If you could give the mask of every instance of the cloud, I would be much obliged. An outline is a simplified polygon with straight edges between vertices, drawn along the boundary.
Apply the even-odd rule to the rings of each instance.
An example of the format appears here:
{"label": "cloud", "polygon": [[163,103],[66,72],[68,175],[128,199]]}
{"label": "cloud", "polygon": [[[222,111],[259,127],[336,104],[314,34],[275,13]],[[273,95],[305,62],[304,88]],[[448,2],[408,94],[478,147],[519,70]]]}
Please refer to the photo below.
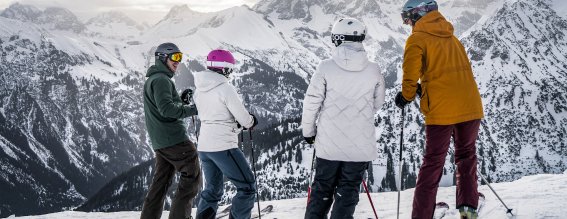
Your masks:
{"label": "cloud", "polygon": [[54,7],[63,7],[72,11],[83,20],[96,16],[96,14],[106,11],[111,11],[115,10],[124,12],[133,18],[141,22],[147,22],[151,24],[155,23],[165,16],[172,6],[186,4],[193,10],[204,12],[219,11],[227,8],[246,4],[251,6],[260,0],[0,0],[0,10],[2,10],[11,4],[17,2],[24,4],[34,5],[39,8]]}

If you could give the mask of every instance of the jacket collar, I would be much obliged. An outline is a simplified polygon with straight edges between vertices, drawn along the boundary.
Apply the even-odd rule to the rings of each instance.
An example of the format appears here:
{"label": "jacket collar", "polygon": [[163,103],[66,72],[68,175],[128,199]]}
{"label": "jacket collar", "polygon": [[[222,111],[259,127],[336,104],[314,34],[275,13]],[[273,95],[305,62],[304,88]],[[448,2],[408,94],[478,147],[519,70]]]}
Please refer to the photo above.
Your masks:
{"label": "jacket collar", "polygon": [[171,71],[165,64],[158,60],[159,61],[156,61],[155,65],[153,65],[149,68],[147,72],[146,77],[149,77],[155,74],[162,73],[166,74],[169,78],[172,78],[174,76],[174,72]]}

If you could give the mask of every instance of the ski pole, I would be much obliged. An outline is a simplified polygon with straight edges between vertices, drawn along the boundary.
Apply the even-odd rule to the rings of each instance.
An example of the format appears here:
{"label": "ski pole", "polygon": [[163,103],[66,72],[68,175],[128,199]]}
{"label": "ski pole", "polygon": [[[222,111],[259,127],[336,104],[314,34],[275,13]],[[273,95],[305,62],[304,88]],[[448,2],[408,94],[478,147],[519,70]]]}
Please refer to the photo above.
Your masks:
{"label": "ski pole", "polygon": [[[198,142],[198,137],[199,139],[197,125],[195,119],[195,115],[193,115],[191,116],[194,127],[194,131],[197,142]],[[190,101],[191,104],[191,101],[196,108],[195,100],[194,102],[193,96],[191,96]]]}
{"label": "ski pole", "polygon": [[513,209],[508,208],[507,206],[496,192],[492,187],[490,184],[480,172],[479,170],[478,173],[481,177],[483,181],[487,184],[490,189],[500,201],[504,206],[507,210],[507,215],[508,213],[513,216],[514,216],[512,212]]}
{"label": "ski pole", "polygon": [[[479,176],[480,175],[482,180],[487,184],[490,189],[495,195],[504,206],[507,210],[507,215],[508,213],[513,216],[515,215],[512,212],[513,209],[508,208],[507,206],[496,192],[490,184],[482,174],[480,171],[481,170],[477,170]],[[482,126],[482,121],[481,124]]]}
{"label": "ski pole", "polygon": [[245,132],[241,131],[239,137],[240,135],[239,140],[240,138],[240,145],[241,143],[240,147],[241,145],[243,149],[244,147],[244,139],[243,135],[244,137],[244,133]]}
{"label": "ski pole", "polygon": [[199,139],[197,125],[195,121],[195,116],[193,116],[195,115],[191,116],[195,131],[194,131],[197,142],[198,142],[198,137]]}
{"label": "ski pole", "polygon": [[253,137],[252,133],[253,129],[251,127],[249,130],[249,136],[251,148],[252,158],[252,163],[254,174],[256,189],[257,205],[258,211],[258,215],[259,219],[261,219],[261,213],[259,199],[260,198],[259,195],[258,190],[259,190],[256,170],[255,163],[255,155],[254,150]]}
{"label": "ski pole", "polygon": [[362,183],[367,195],[372,208],[376,219],[378,219],[378,214],[377,216],[376,210],[373,203],[372,199],[369,193],[369,191],[367,187],[366,182],[364,181],[367,181],[363,179]]}
{"label": "ski pole", "polygon": [[397,214],[397,218],[399,219],[400,211],[400,191],[403,184],[402,183],[403,178],[402,175],[402,160],[403,144],[403,140],[404,122],[405,112],[405,108],[406,107],[402,108],[401,125],[400,147],[399,156],[399,177],[400,185],[398,188],[398,192]]}
{"label": "ski pole", "polygon": [[[311,188],[313,181],[314,172],[314,168],[316,160],[316,152],[314,147],[313,150],[314,148],[312,162],[311,166],[311,170],[309,179],[308,192],[307,203],[309,203],[310,199]],[[311,144],[310,144],[311,146],[313,145]]]}

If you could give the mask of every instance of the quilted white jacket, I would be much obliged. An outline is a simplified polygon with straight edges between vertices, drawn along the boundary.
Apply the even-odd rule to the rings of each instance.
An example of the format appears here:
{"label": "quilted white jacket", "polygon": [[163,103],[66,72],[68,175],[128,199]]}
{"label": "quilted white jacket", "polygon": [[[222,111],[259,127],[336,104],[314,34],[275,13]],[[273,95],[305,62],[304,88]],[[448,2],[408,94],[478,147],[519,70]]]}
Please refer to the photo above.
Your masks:
{"label": "quilted white jacket", "polygon": [[198,151],[213,152],[226,150],[238,147],[238,138],[241,128],[237,128],[237,122],[248,128],[253,125],[253,119],[242,103],[234,87],[228,83],[227,78],[215,72],[207,70],[206,71],[194,73],[196,89],[193,97],[198,110],[201,123],[198,144]]}
{"label": "quilted white jacket", "polygon": [[376,140],[374,122],[374,114],[382,107],[385,96],[385,86],[384,79],[376,63],[370,62],[362,44],[358,43],[347,42],[334,49],[332,59],[322,61],[312,77],[304,99],[302,120],[303,136],[308,137],[316,136],[315,144],[316,156],[327,160],[360,162],[373,160],[377,158]]}

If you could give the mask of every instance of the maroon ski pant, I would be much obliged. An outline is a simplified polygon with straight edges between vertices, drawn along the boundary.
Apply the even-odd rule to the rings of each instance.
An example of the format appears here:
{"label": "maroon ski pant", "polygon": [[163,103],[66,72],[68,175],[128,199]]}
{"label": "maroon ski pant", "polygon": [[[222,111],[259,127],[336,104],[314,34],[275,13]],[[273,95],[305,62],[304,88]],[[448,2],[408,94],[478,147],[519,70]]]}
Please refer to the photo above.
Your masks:
{"label": "maroon ski pant", "polygon": [[457,191],[456,192],[456,207],[463,206],[463,205],[477,208],[478,202],[477,179],[477,163],[476,148],[475,144],[479,130],[480,120],[474,120],[451,125],[426,125],[426,143],[425,152],[418,176],[414,195],[412,217],[414,219],[429,219],[433,217],[436,201],[436,196],[438,187],[443,171],[446,156],[450,143],[451,136],[453,137],[455,150],[456,178]]}

